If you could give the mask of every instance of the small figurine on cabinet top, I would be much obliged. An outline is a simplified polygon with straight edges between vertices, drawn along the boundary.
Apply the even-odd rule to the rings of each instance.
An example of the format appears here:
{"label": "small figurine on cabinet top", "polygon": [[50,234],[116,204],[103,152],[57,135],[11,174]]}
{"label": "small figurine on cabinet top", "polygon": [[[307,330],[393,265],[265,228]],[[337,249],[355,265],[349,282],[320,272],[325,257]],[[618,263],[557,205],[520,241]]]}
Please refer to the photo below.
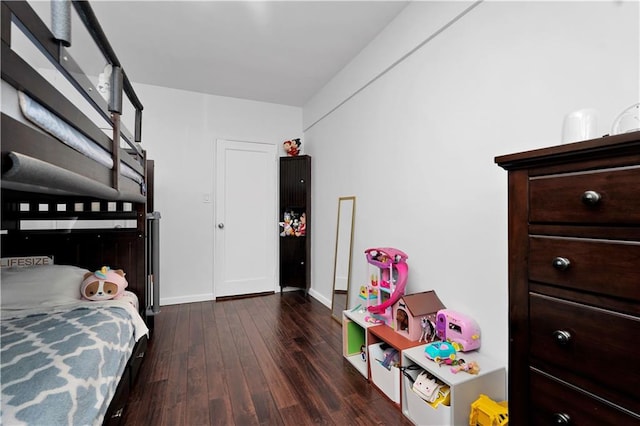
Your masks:
{"label": "small figurine on cabinet top", "polygon": [[283,143],[283,147],[288,156],[298,156],[300,152],[301,141],[300,138],[295,138],[297,139],[288,140]]}

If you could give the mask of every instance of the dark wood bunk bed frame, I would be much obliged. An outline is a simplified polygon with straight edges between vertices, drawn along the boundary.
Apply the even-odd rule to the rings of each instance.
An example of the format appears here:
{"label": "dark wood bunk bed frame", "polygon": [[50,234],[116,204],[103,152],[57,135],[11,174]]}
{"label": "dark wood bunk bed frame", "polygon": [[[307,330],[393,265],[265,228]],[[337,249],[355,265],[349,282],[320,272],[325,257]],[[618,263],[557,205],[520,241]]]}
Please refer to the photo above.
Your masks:
{"label": "dark wood bunk bed frame", "polygon": [[[108,41],[89,4],[83,1],[73,2],[75,10],[108,63],[112,65],[111,95],[108,103],[98,92],[95,86],[75,62],[66,49],[70,41],[57,38],[26,1],[1,1],[1,72],[3,81],[36,100],[67,123],[110,153],[114,166],[108,169],[34,126],[1,112],[2,183],[2,227],[1,256],[6,257],[47,255],[53,257],[56,264],[69,264],[93,270],[105,265],[125,270],[129,285],[127,289],[135,293],[139,299],[140,313],[153,334],[153,315],[159,312],[158,235],[158,213],[153,211],[153,163],[136,143],[141,140],[141,104]],[[21,29],[26,35],[113,129],[112,137],[108,136],[75,105],[12,49],[12,27]],[[119,424],[132,386],[144,357],[148,339],[142,338],[136,345],[105,416],[103,424]],[[33,229],[23,225],[35,220],[128,220],[136,226],[96,229]],[[44,165],[44,172],[34,177],[8,178],[15,167],[15,153],[24,156]],[[135,141],[121,122],[123,92],[135,109]],[[143,183],[139,184],[121,175],[120,162],[125,163],[143,177]],[[127,149],[120,147],[123,139],[128,145]]]}

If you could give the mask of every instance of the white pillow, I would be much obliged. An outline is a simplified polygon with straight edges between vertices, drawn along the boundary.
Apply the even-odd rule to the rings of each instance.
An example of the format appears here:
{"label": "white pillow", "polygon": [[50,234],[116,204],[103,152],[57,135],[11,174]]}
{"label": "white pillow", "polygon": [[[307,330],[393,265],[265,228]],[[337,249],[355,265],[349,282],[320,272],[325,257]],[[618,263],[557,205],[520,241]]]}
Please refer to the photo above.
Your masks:
{"label": "white pillow", "polygon": [[81,300],[80,288],[84,275],[89,270],[69,265],[47,265],[45,266],[19,267],[4,268],[0,269],[1,273],[0,290],[0,300],[2,309],[25,309],[40,305],[53,306],[65,304]]}

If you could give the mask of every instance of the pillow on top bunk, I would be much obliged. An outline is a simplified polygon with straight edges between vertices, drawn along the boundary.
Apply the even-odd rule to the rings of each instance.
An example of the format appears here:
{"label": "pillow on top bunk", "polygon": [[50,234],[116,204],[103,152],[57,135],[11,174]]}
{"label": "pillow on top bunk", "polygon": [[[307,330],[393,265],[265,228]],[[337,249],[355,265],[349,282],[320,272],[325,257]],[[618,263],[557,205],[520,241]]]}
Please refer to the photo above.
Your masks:
{"label": "pillow on top bunk", "polygon": [[79,267],[68,265],[45,265],[47,266],[13,267],[0,269],[1,273],[0,290],[1,309],[25,309],[40,305],[55,306],[75,302],[81,299],[79,287],[87,270]]}

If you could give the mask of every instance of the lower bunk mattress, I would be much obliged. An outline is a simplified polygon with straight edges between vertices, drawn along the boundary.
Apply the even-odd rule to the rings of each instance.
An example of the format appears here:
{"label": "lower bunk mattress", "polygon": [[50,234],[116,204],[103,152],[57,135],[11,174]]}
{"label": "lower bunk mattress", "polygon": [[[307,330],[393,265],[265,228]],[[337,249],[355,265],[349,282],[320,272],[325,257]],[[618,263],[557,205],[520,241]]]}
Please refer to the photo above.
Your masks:
{"label": "lower bunk mattress", "polygon": [[101,424],[134,348],[136,341],[145,330],[136,330],[136,323],[126,302],[119,305],[97,304],[90,302],[76,306],[36,313],[32,311],[19,315],[7,315],[4,311],[1,326],[1,342],[0,361],[2,424],[11,425],[82,425]]}

